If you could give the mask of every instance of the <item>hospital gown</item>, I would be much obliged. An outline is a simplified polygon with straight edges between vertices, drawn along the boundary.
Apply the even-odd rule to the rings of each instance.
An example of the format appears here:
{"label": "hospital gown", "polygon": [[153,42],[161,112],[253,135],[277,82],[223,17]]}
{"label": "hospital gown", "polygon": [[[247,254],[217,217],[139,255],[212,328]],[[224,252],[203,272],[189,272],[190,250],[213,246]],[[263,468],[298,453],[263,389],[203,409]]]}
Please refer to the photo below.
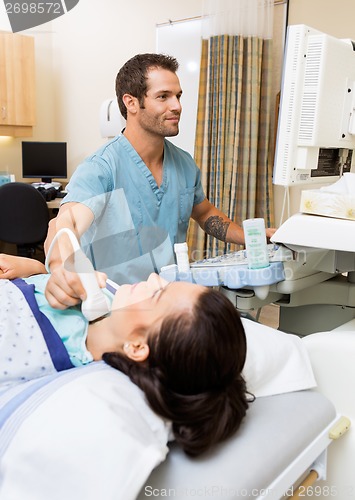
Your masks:
{"label": "hospital gown", "polygon": [[0,389],[6,388],[21,382],[92,362],[93,358],[85,345],[87,333],[88,323],[81,313],[80,308],[76,307],[61,311],[51,308],[44,296],[44,291],[49,275],[38,275],[30,278],[12,280],[0,279]]}

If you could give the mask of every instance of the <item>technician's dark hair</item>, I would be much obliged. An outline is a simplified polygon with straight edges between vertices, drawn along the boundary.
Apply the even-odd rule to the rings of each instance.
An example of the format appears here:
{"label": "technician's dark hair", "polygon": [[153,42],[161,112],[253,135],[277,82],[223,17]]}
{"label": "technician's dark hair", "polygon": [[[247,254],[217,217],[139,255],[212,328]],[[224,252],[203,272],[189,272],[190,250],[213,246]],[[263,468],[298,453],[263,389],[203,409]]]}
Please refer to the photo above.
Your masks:
{"label": "technician's dark hair", "polygon": [[119,71],[116,78],[116,94],[119,108],[122,115],[127,120],[127,110],[122,98],[124,94],[130,94],[138,99],[141,107],[144,105],[144,98],[147,92],[147,77],[148,71],[152,68],[161,68],[176,73],[178,69],[179,65],[176,59],[171,56],[161,54],[148,53],[144,54],[139,54],[127,61]]}
{"label": "technician's dark hair", "polygon": [[196,456],[206,451],[213,445],[224,440],[235,433],[246,413],[249,398],[244,379],[241,374],[246,358],[246,339],[244,329],[237,310],[223,294],[213,289],[207,289],[199,295],[192,309],[168,316],[164,319],[158,332],[149,332],[148,343],[150,350],[148,359],[142,363],[137,363],[118,353],[104,353],[103,358],[106,363],[128,375],[133,382],[143,390],[150,405],[157,414],[171,421],[176,441],[182,446],[187,455]]}

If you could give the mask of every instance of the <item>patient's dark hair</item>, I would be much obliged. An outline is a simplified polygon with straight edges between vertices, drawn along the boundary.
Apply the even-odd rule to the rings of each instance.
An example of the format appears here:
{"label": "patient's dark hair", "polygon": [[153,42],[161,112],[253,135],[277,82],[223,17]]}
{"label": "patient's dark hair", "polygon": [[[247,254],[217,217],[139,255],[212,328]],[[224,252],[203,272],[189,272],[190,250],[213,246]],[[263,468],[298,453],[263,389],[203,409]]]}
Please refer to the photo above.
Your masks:
{"label": "patient's dark hair", "polygon": [[153,68],[161,68],[175,73],[178,69],[179,65],[176,59],[171,56],[161,54],[148,53],[144,54],[139,54],[127,61],[119,71],[116,78],[116,94],[119,108],[122,115],[127,120],[127,110],[122,98],[124,94],[130,94],[138,99],[141,107],[144,108],[144,98],[147,92],[147,75],[149,70]]}
{"label": "patient's dark hair", "polygon": [[232,435],[238,428],[246,412],[248,405],[248,395],[245,382],[241,374],[246,359],[246,339],[244,329],[237,311],[230,301],[221,293],[212,289],[206,289],[199,296],[192,309],[171,315],[163,320],[159,331],[148,332],[148,343],[150,350],[148,358],[144,363],[136,363],[120,353],[104,353],[103,358],[106,363],[128,375],[134,383],[143,390],[150,405],[155,412],[166,419],[171,420],[176,441],[180,444],[188,455],[196,456],[206,451],[213,445]]}

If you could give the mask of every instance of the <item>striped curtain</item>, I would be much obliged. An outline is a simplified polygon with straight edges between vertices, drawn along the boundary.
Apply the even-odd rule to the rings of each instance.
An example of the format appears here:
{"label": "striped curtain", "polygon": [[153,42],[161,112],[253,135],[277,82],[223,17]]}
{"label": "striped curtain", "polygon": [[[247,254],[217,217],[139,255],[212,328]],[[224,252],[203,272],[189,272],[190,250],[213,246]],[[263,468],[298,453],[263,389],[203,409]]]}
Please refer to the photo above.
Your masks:
{"label": "striped curtain", "polygon": [[[267,226],[274,226],[272,176],[272,159],[269,153],[272,149],[272,140],[270,136],[271,104],[272,40],[256,36],[232,35],[216,35],[202,41],[198,111],[195,145],[195,159],[202,172],[202,181],[207,198],[234,221],[240,225],[245,218],[263,217]],[[188,243],[193,260],[216,255],[236,249],[234,245],[224,243],[206,234],[191,220],[188,237]]]}

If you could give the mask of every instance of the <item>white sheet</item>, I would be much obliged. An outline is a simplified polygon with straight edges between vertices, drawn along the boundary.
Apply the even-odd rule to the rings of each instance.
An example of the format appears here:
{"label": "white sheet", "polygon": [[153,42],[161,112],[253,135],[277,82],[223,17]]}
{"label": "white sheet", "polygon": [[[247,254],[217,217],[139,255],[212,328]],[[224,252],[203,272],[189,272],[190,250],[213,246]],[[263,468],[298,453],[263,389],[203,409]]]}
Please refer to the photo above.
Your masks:
{"label": "white sheet", "polygon": [[[102,363],[95,363],[83,368],[77,368],[58,374],[48,384],[46,376],[34,383],[22,384],[23,389],[13,400],[9,400],[9,393],[0,400],[0,498],[8,500],[99,500],[134,499],[153,468],[166,457],[169,427],[150,410],[141,391],[126,376]],[[26,400],[24,391],[32,391],[37,384],[37,390]],[[18,393],[18,388],[14,388],[13,394]],[[7,419],[7,407],[11,415]]]}

